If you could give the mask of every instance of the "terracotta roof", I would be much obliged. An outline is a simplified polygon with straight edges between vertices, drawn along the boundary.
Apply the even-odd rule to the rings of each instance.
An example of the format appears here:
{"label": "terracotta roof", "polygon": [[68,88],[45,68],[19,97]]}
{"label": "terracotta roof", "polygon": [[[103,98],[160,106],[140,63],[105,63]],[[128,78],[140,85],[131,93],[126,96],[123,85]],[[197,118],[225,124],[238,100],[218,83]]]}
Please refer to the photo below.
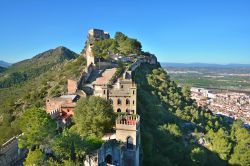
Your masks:
{"label": "terracotta roof", "polygon": [[95,85],[103,85],[108,84],[111,79],[115,73],[116,72],[116,68],[111,68],[113,69],[106,69],[102,74],[102,76],[97,78],[93,83]]}

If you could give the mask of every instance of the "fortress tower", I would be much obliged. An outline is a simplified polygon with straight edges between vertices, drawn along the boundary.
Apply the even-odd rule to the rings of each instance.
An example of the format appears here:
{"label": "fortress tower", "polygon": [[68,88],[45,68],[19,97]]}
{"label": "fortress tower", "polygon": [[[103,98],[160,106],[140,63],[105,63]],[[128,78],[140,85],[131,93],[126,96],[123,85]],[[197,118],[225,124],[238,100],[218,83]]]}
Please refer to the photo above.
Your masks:
{"label": "fortress tower", "polygon": [[95,59],[93,54],[91,50],[94,43],[94,41],[102,39],[106,39],[110,38],[110,36],[108,32],[104,32],[103,30],[97,29],[90,29],[88,32],[88,37],[85,47],[84,56],[86,57],[87,61],[87,66],[91,65],[91,64],[95,65]]}
{"label": "fortress tower", "polygon": [[124,144],[123,148],[121,150],[122,152],[121,165],[126,166],[139,166],[139,162],[140,144],[140,116],[138,115],[121,115],[123,116],[119,116],[116,120],[116,139]]}

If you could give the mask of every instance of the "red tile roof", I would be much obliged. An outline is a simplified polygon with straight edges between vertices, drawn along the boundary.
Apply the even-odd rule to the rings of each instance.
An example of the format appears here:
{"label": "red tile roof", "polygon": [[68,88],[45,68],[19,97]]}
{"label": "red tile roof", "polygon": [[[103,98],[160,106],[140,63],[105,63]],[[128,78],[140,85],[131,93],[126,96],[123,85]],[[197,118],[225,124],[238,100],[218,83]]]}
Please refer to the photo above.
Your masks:
{"label": "red tile roof", "polygon": [[108,84],[111,79],[115,73],[116,72],[116,68],[111,68],[113,69],[107,69],[103,72],[105,73],[102,73],[102,76],[96,79],[93,83],[93,84],[98,85],[103,85]]}

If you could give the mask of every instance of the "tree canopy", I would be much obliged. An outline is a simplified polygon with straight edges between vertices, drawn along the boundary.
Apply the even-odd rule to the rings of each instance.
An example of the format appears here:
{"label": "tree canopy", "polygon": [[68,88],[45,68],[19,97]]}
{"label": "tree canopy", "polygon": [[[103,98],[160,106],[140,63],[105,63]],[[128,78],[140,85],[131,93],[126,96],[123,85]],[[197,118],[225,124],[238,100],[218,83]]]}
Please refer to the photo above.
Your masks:
{"label": "tree canopy", "polygon": [[84,137],[96,137],[100,138],[106,133],[111,131],[115,121],[115,115],[112,107],[108,101],[99,97],[90,96],[92,97],[83,98],[79,100],[75,109],[73,119],[75,123],[74,128],[77,133]]}
{"label": "tree canopy", "polygon": [[27,166],[41,165],[45,165],[45,155],[43,153],[40,149],[36,149],[33,151],[29,151],[28,155],[25,160],[24,165]]}
{"label": "tree canopy", "polygon": [[122,55],[137,54],[141,54],[141,48],[142,48],[141,44],[138,40],[127,37],[127,36],[120,32],[116,32],[115,37],[114,39],[100,39],[95,41],[93,47],[92,46],[92,51],[95,57],[107,59],[110,52],[115,53],[124,54]]}
{"label": "tree canopy", "polygon": [[19,143],[20,147],[26,147],[30,148],[33,145],[37,146],[40,145],[48,144],[49,141],[50,143],[50,139],[55,135],[56,129],[56,122],[50,118],[50,117],[46,112],[46,111],[40,108],[30,108],[32,109],[27,109],[23,114],[18,121],[18,123],[23,133],[20,138],[20,142]]}

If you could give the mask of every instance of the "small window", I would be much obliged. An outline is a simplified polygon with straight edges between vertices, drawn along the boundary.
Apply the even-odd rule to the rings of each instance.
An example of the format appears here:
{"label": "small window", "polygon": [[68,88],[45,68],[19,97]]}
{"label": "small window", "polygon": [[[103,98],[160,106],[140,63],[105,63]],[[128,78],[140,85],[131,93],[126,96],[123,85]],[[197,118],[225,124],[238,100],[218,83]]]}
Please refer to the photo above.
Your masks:
{"label": "small window", "polygon": [[135,94],[135,90],[133,90],[133,96]]}
{"label": "small window", "polygon": [[106,91],[104,89],[103,93],[105,96]]}
{"label": "small window", "polygon": [[133,105],[135,105],[135,101],[133,99]]}
{"label": "small window", "polygon": [[130,104],[130,100],[128,99],[126,99],[126,105],[129,105]]}
{"label": "small window", "polygon": [[117,112],[121,112],[121,109],[119,108],[118,107]]}
{"label": "small window", "polygon": [[118,97],[117,102],[117,104],[120,105],[122,104],[121,98],[120,100]]}
{"label": "small window", "polygon": [[129,109],[126,109],[126,113],[130,113]]}

